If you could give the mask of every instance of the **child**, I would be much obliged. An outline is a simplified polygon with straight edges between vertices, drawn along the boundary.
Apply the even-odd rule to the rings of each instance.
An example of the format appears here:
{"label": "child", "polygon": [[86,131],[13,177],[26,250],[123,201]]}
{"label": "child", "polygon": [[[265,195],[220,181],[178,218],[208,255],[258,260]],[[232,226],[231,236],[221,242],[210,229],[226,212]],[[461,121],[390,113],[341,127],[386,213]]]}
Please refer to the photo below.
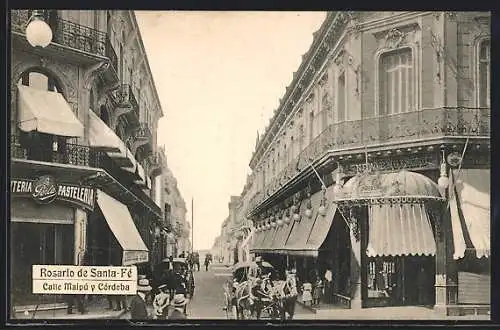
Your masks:
{"label": "child", "polygon": [[317,306],[318,304],[319,306],[320,302],[322,296],[324,285],[324,284],[320,277],[319,278],[318,276],[313,289],[313,305]]}

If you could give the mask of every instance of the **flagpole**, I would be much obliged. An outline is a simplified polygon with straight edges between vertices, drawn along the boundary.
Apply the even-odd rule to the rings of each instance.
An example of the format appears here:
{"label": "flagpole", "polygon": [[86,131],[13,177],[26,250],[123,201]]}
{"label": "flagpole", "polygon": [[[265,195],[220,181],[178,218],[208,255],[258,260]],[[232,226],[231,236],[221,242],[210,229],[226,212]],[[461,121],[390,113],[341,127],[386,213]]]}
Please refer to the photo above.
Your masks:
{"label": "flagpole", "polygon": [[194,212],[194,199],[192,196],[191,211],[191,217],[192,215],[191,224],[191,252],[194,253]]}

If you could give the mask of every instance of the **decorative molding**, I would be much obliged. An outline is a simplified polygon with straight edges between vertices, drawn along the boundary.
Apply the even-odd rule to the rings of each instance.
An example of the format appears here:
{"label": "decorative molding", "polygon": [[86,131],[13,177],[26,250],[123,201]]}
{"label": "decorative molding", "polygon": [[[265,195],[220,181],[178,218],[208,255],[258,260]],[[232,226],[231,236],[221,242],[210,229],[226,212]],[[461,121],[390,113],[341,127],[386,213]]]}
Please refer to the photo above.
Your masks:
{"label": "decorative molding", "polygon": [[102,61],[100,62],[90,66],[84,70],[83,79],[83,87],[86,89],[91,89],[91,87],[97,75],[106,70],[110,67],[110,62],[108,61]]}
{"label": "decorative molding", "polygon": [[386,48],[393,49],[398,48],[405,39],[406,37],[406,33],[403,33],[401,30],[394,28],[390,30],[386,33],[385,40],[385,44]]}

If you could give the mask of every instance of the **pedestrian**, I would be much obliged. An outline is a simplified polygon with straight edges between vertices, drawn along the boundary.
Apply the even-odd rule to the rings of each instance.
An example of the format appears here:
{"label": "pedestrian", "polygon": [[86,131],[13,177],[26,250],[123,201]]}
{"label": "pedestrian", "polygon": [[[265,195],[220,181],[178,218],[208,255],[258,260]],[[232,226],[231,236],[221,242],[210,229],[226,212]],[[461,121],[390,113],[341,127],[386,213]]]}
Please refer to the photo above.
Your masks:
{"label": "pedestrian", "polygon": [[168,307],[170,301],[170,297],[168,293],[167,292],[167,284],[163,284],[158,287],[159,291],[159,292],[155,297],[153,302],[154,312],[154,318],[157,319],[167,319]]}
{"label": "pedestrian", "polygon": [[184,250],[179,256],[179,258],[185,258],[185,254],[186,255]]}
{"label": "pedestrian", "polygon": [[137,289],[137,293],[132,299],[130,306],[130,312],[132,320],[145,320],[149,318],[148,311],[147,313],[146,296],[152,289],[147,279],[139,279]]}
{"label": "pedestrian", "polygon": [[206,255],[205,258],[205,262],[204,262],[206,270],[207,271],[208,271],[209,263],[210,265],[210,260],[208,255]]}
{"label": "pedestrian", "polygon": [[187,301],[183,294],[176,294],[173,300],[171,305],[175,308],[174,309],[168,318],[172,320],[187,319],[185,312]]}

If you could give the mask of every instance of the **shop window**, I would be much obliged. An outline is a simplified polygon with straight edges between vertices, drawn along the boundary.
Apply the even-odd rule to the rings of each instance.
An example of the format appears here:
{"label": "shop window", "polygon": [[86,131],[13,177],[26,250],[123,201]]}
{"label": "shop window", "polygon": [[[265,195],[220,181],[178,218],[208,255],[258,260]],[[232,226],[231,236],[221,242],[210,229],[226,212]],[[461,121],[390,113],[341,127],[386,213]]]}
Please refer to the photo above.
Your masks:
{"label": "shop window", "polygon": [[478,46],[478,58],[477,91],[479,101],[478,103],[479,107],[490,107],[491,69],[491,48],[490,41],[491,40],[487,39],[480,42]]}
{"label": "shop window", "polygon": [[396,272],[394,260],[373,259],[369,261],[368,266],[368,283],[369,297],[377,297],[380,295],[384,295],[394,284],[394,276]]}
{"label": "shop window", "polygon": [[402,113],[414,110],[414,87],[414,80],[413,67],[412,52],[410,48],[403,48],[397,50],[385,53],[381,55],[380,59],[378,83],[379,85],[379,115],[393,114]]}

